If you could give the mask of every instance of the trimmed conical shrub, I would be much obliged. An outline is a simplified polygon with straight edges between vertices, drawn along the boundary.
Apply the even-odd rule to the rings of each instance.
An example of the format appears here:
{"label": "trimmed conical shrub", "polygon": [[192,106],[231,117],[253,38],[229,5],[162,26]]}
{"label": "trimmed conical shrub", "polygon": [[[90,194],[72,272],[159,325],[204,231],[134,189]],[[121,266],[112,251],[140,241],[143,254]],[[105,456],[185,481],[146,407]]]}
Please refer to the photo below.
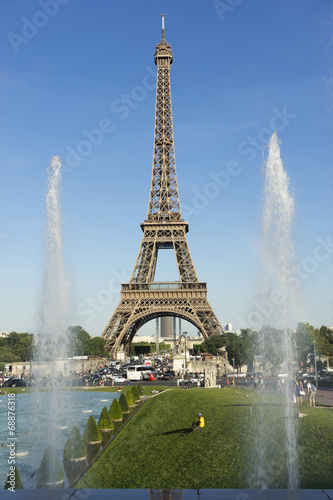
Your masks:
{"label": "trimmed conical shrub", "polygon": [[133,393],[132,388],[128,390],[126,394],[126,399],[129,407],[135,407],[136,403],[135,404],[135,399]]}
{"label": "trimmed conical shrub", "polygon": [[99,430],[106,429],[113,429],[114,427],[114,425],[111,419],[108,411],[106,407],[104,407],[102,411],[99,419],[98,426]]}
{"label": "trimmed conical shrub", "polygon": [[111,419],[108,411],[106,407],[104,407],[101,413],[98,424],[98,427],[100,431],[102,438],[102,447],[105,447],[106,445],[110,440],[114,430],[114,425]]}
{"label": "trimmed conical shrub", "polygon": [[109,414],[112,421],[122,421],[123,417],[122,411],[118,400],[115,398],[112,403],[110,407]]}
{"label": "trimmed conical shrub", "polygon": [[49,445],[44,454],[41,463],[40,467],[37,473],[37,488],[63,488],[64,486],[65,473],[58,458],[52,445]]}
{"label": "trimmed conical shrub", "polygon": [[140,396],[138,390],[136,386],[133,386],[132,389],[133,395],[136,402],[136,403],[140,402]]}
{"label": "trimmed conical shrub", "polygon": [[63,458],[63,462],[65,471],[70,484],[72,483],[79,477],[86,467],[87,459],[87,450],[86,445],[80,432],[79,427],[73,426],[68,438],[64,449]]}
{"label": "trimmed conical shrub", "polygon": [[86,455],[86,446],[80,431],[79,427],[73,426],[66,443],[64,450],[63,457],[69,459],[76,458],[80,458]]}
{"label": "trimmed conical shrub", "polygon": [[141,399],[142,396],[143,398],[143,392],[142,387],[140,384],[136,386],[137,389]]}
{"label": "trimmed conical shrub", "polygon": [[87,448],[87,458],[89,463],[96,457],[99,451],[101,446],[102,438],[96,422],[95,418],[91,415],[88,420],[84,433],[83,438]]}
{"label": "trimmed conical shrub", "polygon": [[7,479],[4,486],[4,489],[8,489],[13,492],[14,492],[18,489],[23,489],[23,485],[21,480],[20,475],[16,466],[10,466],[9,475],[8,473]]}
{"label": "trimmed conical shrub", "polygon": [[84,433],[83,438],[85,443],[90,442],[100,441],[101,439],[100,431],[99,431],[95,418],[91,415],[88,420]]}
{"label": "trimmed conical shrub", "polygon": [[126,399],[125,394],[122,393],[120,396],[119,400],[119,404],[123,413],[129,413],[129,409],[128,404]]}

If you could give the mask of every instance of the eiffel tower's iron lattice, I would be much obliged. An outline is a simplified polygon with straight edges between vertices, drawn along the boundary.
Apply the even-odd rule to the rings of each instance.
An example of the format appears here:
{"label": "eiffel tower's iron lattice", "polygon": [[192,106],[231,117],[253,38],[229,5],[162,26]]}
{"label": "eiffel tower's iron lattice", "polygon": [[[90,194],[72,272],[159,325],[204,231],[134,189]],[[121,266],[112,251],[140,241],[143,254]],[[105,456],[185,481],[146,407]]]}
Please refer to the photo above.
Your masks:
{"label": "eiffel tower's iron lattice", "polygon": [[[166,315],[177,316],[190,322],[197,327],[205,338],[224,331],[207,300],[207,284],[199,281],[193,264],[186,237],[189,225],[182,218],[179,200],[175,158],[170,80],[170,68],[173,61],[171,46],[165,41],[164,16],[162,16],[162,38],[160,43],[156,45],[154,59],[157,66],[157,79],[154,148],[152,177],[147,219],[141,225],[143,236],[136,262],[129,283],[121,285],[121,300],[102,335],[106,342],[106,347],[114,355],[121,349],[128,350],[134,336],[141,326],[152,319]],[[158,251],[165,248],[174,248],[179,275],[179,282],[154,282]]]}

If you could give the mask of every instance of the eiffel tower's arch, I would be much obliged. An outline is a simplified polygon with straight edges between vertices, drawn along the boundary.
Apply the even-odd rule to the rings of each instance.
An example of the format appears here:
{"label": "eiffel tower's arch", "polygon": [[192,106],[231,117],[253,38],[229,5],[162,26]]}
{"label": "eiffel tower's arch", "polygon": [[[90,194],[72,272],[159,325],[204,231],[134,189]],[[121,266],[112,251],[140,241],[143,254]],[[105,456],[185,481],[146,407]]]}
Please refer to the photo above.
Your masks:
{"label": "eiffel tower's arch", "polygon": [[[152,320],[155,320],[162,317],[167,316],[180,319],[186,321],[190,323],[200,332],[200,325],[198,324],[192,319],[186,315],[181,312],[168,311],[164,309],[163,311],[151,313],[149,315],[145,315],[141,318],[135,323],[135,334],[147,323]],[[131,342],[133,340],[134,334],[131,338]],[[204,336],[204,328],[202,333]]]}
{"label": "eiffel tower's arch", "polygon": [[207,293],[206,283],[198,282],[191,283],[179,282],[158,282],[138,284],[137,283],[122,284],[121,294],[122,298],[112,318],[111,324],[114,334],[108,337],[108,348],[115,353],[120,349],[129,350],[132,340],[139,328],[152,319],[166,315],[178,317],[188,321],[196,327],[206,340],[210,335],[221,333],[221,327],[206,297]]}
{"label": "eiffel tower's arch", "polygon": [[[182,218],[178,192],[174,144],[170,76],[170,68],[173,61],[171,46],[165,41],[164,16],[162,16],[162,38],[160,43],[156,45],[154,59],[157,66],[157,79],[153,166],[147,218],[140,226],[144,234],[130,281],[121,287],[121,300],[101,336],[105,339],[105,347],[115,356],[120,349],[128,351],[133,337],[140,327],[151,319],[165,315],[180,317],[190,322],[201,332],[205,339],[214,334],[223,334],[223,329],[207,299],[207,284],[199,281],[192,260],[187,241],[188,223]],[[179,282],[155,282],[154,279],[159,249],[173,248],[175,254],[179,277]]]}
{"label": "eiffel tower's arch", "polygon": [[200,329],[201,325],[195,322],[191,316],[182,312],[169,311],[165,309],[159,311],[155,310],[154,312],[146,313],[142,312],[139,316],[129,327],[122,340],[118,337],[118,341],[121,346],[127,351],[129,350],[134,337],[140,329],[142,327],[148,322],[164,316],[168,316],[178,318],[187,321],[193,325],[204,335],[204,328]]}

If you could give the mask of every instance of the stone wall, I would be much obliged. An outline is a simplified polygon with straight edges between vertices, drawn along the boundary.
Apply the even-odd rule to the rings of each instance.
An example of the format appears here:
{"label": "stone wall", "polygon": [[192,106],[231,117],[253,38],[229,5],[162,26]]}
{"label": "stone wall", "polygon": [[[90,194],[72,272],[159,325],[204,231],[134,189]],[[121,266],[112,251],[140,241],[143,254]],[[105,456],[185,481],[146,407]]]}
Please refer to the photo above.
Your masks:
{"label": "stone wall", "polygon": [[[80,371],[90,369],[93,373],[101,368],[99,367],[107,363],[106,357],[104,360],[100,359],[93,359],[83,360],[79,359],[57,360],[57,371],[62,372],[64,376],[69,376],[70,371]],[[25,378],[29,377],[30,373],[34,373],[36,370],[36,363],[32,362],[30,367],[30,362],[29,361],[25,362],[16,362],[5,364],[12,366],[12,371],[4,370],[11,376],[21,376],[22,373]],[[53,363],[43,363],[39,362],[38,365],[43,374],[50,375],[53,368]]]}
{"label": "stone wall", "polygon": [[[233,367],[229,363],[227,359],[220,357],[214,357],[213,359],[209,359],[205,361],[190,361],[187,365],[188,371],[194,373],[199,372],[204,372],[204,370],[215,370],[217,377],[227,374],[233,373]],[[242,373],[247,372],[247,367],[246,365],[241,368]]]}

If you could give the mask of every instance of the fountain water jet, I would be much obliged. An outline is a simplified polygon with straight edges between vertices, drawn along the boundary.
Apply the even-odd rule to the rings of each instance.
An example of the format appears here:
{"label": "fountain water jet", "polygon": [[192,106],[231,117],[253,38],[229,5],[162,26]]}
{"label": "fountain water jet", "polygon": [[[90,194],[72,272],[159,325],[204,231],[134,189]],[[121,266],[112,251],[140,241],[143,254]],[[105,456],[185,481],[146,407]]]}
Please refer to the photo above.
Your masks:
{"label": "fountain water jet", "polygon": [[284,450],[280,458],[284,463],[288,480],[286,486],[290,489],[296,489],[299,484],[296,442],[297,434],[297,413],[295,413],[293,396],[294,388],[295,352],[293,338],[290,329],[292,321],[290,306],[295,299],[295,290],[291,286],[291,279],[294,261],[294,250],[292,233],[294,210],[294,200],[290,192],[289,180],[281,160],[278,136],[274,132],[267,146],[267,157],[263,167],[264,183],[261,252],[262,268],[258,290],[257,300],[266,305],[266,319],[270,326],[263,326],[259,334],[259,342],[264,364],[268,350],[273,350],[273,357],[281,361],[280,368],[287,375],[282,396],[279,397],[279,405],[283,405],[284,414],[282,420],[274,411],[269,414],[263,404],[258,412],[256,425],[258,430],[255,446],[257,458],[257,468],[254,481],[256,487],[263,488],[281,487],[276,479],[278,466],[276,462],[277,458],[272,449],[272,433],[284,420],[284,430],[281,434],[280,440],[284,440],[283,446]]}
{"label": "fountain water jet", "polygon": [[[46,247],[46,251],[44,261],[44,273],[43,294],[41,304],[41,331],[44,333],[39,337],[40,343],[40,352],[46,354],[50,341],[57,348],[56,353],[57,357],[67,356],[67,343],[66,326],[68,322],[69,283],[65,276],[63,261],[63,254],[61,228],[60,195],[61,177],[61,164],[58,156],[54,156],[51,161],[48,170],[48,190],[46,195],[47,215],[47,223],[45,239]],[[61,343],[55,345],[54,338],[61,336]],[[48,346],[43,346],[45,341]]]}
{"label": "fountain water jet", "polygon": [[68,355],[69,341],[67,333],[70,284],[64,271],[61,226],[60,196],[61,178],[61,164],[58,156],[54,156],[51,160],[48,169],[48,187],[46,197],[47,219],[46,223],[44,267],[42,290],[40,300],[36,342],[32,365],[32,370],[35,380],[35,385],[49,386],[49,403],[47,407],[40,408],[38,390],[35,394],[35,406],[37,411],[32,424],[41,454],[50,443],[56,450],[57,444],[57,438],[56,433],[64,418],[70,418],[69,409],[66,393],[61,391],[65,381],[63,377],[63,369]]}

